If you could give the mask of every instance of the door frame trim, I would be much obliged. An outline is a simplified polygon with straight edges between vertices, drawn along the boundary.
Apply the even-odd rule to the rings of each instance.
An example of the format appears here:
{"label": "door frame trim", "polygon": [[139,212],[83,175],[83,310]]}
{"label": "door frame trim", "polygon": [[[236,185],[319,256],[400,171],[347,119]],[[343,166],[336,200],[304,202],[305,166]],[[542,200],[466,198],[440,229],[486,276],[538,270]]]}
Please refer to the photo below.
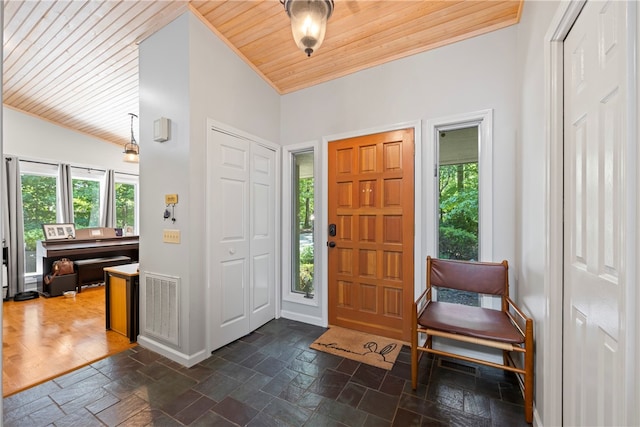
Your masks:
{"label": "door frame trim", "polygon": [[[292,238],[293,222],[292,218],[293,196],[293,177],[292,155],[312,151],[314,156],[313,166],[314,168],[314,200],[319,197],[319,186],[315,183],[318,179],[320,167],[320,149],[318,141],[309,142],[287,145],[282,147],[282,174],[283,178],[282,195],[282,254],[282,279],[281,283],[282,301],[284,302],[314,307],[318,307],[322,289],[316,289],[313,298],[306,298],[301,294],[297,294],[292,291]],[[322,247],[318,227],[314,225],[313,236],[314,263],[317,258],[315,254],[322,253]],[[314,271],[314,283],[321,283],[324,272],[318,268],[318,272]],[[323,219],[315,212],[314,224],[324,224]],[[307,323],[318,324],[317,319],[300,319]]]}
{"label": "door frame trim", "polygon": [[[425,146],[430,148],[423,151],[422,161],[424,165],[433,165],[433,169],[438,167],[438,132],[442,131],[459,129],[474,126],[478,127],[479,200],[479,252],[481,261],[493,261],[493,151],[493,109],[487,109],[472,112],[431,119],[426,122]],[[423,254],[423,260],[428,255],[437,257],[437,238],[439,225],[436,216],[437,209],[434,197],[425,197],[424,216],[422,220],[427,224],[432,224],[432,229],[428,230],[424,238],[424,247],[427,253]],[[438,184],[434,171],[425,176],[426,186],[436,192]],[[482,188],[483,183],[490,188]],[[426,243],[430,240],[431,244]]]}
{"label": "door frame trim", "polygon": [[542,396],[545,418],[543,423],[534,405],[534,416],[537,425],[562,425],[563,401],[562,397],[563,323],[564,288],[563,279],[563,119],[564,108],[563,85],[563,58],[564,40],[587,0],[579,0],[572,2],[561,2],[545,35],[544,48],[544,110],[546,127],[545,146],[545,199],[545,221],[546,253],[544,273],[544,295],[546,310],[545,318],[540,320],[543,332],[542,337],[544,351],[547,356],[541,374],[544,379]]}
{"label": "door frame trim", "polygon": [[[328,145],[330,141],[350,138],[410,128],[414,129],[414,296],[418,290],[421,283],[422,271],[418,266],[422,266],[422,241],[420,237],[423,233],[421,221],[416,220],[422,217],[422,207],[423,203],[422,196],[423,189],[422,184],[424,178],[422,164],[422,122],[418,120],[399,123],[323,136],[320,149],[321,161],[321,167],[318,182],[321,186],[320,192],[321,216],[325,222],[328,217]],[[321,251],[317,259],[323,269],[321,286],[322,290],[321,302],[322,312],[322,326],[328,326],[328,275],[325,271],[328,267],[328,252],[325,246],[321,246],[326,249]],[[321,225],[320,242],[327,242],[329,236],[327,227]]]}

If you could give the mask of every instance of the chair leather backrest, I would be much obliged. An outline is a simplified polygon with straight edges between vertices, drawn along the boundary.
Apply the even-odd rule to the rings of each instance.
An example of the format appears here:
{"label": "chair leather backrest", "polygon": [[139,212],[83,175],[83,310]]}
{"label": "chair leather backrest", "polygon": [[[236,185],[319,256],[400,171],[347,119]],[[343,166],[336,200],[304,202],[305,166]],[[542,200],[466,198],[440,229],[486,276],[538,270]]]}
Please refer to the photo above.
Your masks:
{"label": "chair leather backrest", "polygon": [[427,269],[428,281],[432,286],[443,287],[479,293],[495,295],[508,295],[508,266],[506,261],[498,263],[474,262],[436,259],[429,257],[427,261]]}

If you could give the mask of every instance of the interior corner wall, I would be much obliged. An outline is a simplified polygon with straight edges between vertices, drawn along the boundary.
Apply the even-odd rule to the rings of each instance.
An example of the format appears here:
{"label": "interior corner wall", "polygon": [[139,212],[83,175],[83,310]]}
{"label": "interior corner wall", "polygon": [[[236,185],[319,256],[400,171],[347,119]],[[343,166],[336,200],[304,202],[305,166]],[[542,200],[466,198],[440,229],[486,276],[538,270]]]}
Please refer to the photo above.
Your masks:
{"label": "interior corner wall", "polygon": [[[192,364],[207,357],[207,311],[206,218],[206,122],[208,118],[278,144],[280,116],[278,94],[241,60],[191,12],[187,12],[140,44],[140,135],[147,147],[141,146],[140,166],[141,222],[140,256],[142,281],[145,271],[180,278],[179,305],[179,346],[173,346],[150,335],[144,336],[140,342],[181,363]],[[164,143],[152,142],[153,120],[164,116],[171,121],[170,139]],[[175,223],[163,219],[164,194],[178,194],[178,203],[175,208]],[[180,230],[181,242],[177,244],[162,243],[162,231],[167,228]],[[146,310],[144,298],[141,291],[141,335],[144,331]]]}
{"label": "interior corner wall", "polygon": [[[188,15],[182,15],[144,41],[139,46],[139,83],[140,179],[140,335],[137,342],[181,363],[190,364],[190,358],[204,349],[204,326],[188,321],[190,313],[197,319],[204,309],[201,304],[192,304],[191,293],[205,293],[200,289],[192,289],[191,274],[194,261],[189,230],[196,225],[189,220],[190,189],[189,184],[190,115],[189,96],[189,50]],[[148,273],[178,278],[178,345],[167,343],[146,332],[148,316],[152,317],[157,314],[152,307],[147,307],[145,283]],[[153,141],[153,121],[163,116],[170,120],[170,139],[162,143]],[[178,194],[178,203],[174,208],[175,223],[162,217],[166,208],[164,194]],[[180,229],[181,236],[179,244],[163,243],[163,229]]]}
{"label": "interior corner wall", "polygon": [[[422,124],[422,140],[415,143],[422,144],[422,150],[434,150],[426,146],[426,120],[490,109],[494,111],[493,206],[494,218],[492,259],[515,261],[515,197],[517,112],[516,61],[516,28],[507,28],[368,69],[360,72],[281,97],[281,137],[283,145],[322,140],[326,136],[354,132],[420,120]],[[305,306],[284,301],[282,305],[283,311],[293,312],[303,317],[320,317],[325,307]]]}
{"label": "interior corner wall", "polygon": [[544,237],[547,233],[545,220],[548,203],[546,189],[549,165],[546,164],[546,122],[544,101],[545,95],[545,34],[560,2],[554,1],[544,2],[525,2],[521,22],[518,26],[518,68],[520,116],[518,120],[520,128],[518,142],[517,173],[518,177],[517,200],[518,257],[517,262],[518,291],[519,303],[534,318],[536,339],[535,380],[535,405],[538,416],[544,425],[554,425],[561,421],[550,418],[544,407],[544,395],[547,367],[552,364],[561,364],[562,360],[551,360],[547,357],[539,357],[547,353],[545,346],[547,342],[542,325],[549,322],[549,315],[545,298],[545,270],[547,254],[547,243]]}
{"label": "interior corner wall", "polygon": [[[203,148],[206,137],[206,127],[201,125],[209,118],[275,144],[280,144],[280,95],[260,77],[207,27],[194,14],[190,14],[190,89],[192,129],[194,140],[203,142],[193,148]],[[204,160],[202,152],[194,151],[192,157],[194,161]]]}

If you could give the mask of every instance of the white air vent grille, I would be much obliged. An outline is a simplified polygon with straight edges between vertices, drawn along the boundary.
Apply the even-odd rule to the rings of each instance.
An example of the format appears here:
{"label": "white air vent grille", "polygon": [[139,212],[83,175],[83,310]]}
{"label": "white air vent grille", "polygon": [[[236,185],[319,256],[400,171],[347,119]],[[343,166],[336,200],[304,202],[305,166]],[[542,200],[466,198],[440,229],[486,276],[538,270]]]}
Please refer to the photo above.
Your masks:
{"label": "white air vent grille", "polygon": [[145,312],[146,310],[144,333],[157,337],[175,345],[179,345],[178,336],[179,330],[178,326],[179,300],[178,296],[179,282],[179,278],[170,276],[147,273],[145,285]]}

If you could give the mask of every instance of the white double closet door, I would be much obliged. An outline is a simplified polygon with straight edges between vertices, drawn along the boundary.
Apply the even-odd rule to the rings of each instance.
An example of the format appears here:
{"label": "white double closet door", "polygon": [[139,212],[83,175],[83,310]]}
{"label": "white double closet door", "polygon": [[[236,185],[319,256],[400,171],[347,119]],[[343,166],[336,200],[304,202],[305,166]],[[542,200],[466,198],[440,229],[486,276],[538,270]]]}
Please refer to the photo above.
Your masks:
{"label": "white double closet door", "polygon": [[213,351],[249,333],[275,317],[276,217],[276,155],[275,151],[245,137],[232,134],[210,127],[207,136],[207,256],[209,299],[208,305],[209,333],[209,350]]}
{"label": "white double closet door", "polygon": [[638,364],[634,336],[636,278],[637,190],[637,142],[633,129],[636,125],[634,85],[635,57],[629,49],[635,38],[635,6],[632,2],[610,1],[588,1],[564,41],[564,62],[565,66],[564,99],[565,148],[564,155],[564,309],[563,344],[563,424],[570,426],[638,426],[638,401],[633,396],[637,381]]}

